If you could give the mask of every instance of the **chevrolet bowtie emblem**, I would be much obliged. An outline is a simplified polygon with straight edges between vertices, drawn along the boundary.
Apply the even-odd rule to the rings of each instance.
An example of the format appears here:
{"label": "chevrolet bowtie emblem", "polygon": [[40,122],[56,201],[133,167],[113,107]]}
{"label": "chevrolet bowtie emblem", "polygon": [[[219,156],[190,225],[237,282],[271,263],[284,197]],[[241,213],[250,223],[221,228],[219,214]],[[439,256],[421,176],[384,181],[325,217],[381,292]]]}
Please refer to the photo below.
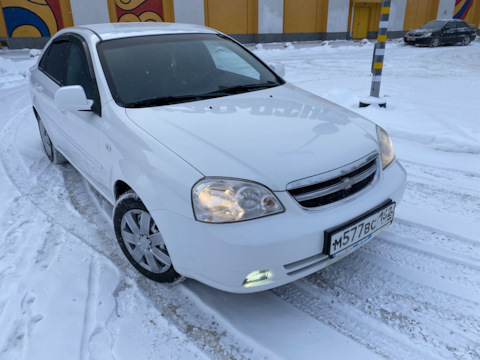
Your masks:
{"label": "chevrolet bowtie emblem", "polygon": [[354,183],[352,179],[350,178],[346,178],[342,180],[342,182],[344,190],[348,190],[351,189]]}

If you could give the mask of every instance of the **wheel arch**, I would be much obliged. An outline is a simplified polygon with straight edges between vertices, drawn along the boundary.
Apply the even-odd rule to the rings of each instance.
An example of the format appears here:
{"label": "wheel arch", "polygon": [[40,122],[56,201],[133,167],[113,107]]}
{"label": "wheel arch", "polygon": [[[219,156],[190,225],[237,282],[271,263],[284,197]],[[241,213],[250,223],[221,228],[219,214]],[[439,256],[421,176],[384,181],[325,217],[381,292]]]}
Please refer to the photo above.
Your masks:
{"label": "wheel arch", "polygon": [[116,202],[122,195],[131,190],[135,192],[136,191],[132,189],[132,187],[125,182],[121,180],[117,180],[114,184],[113,195],[114,193],[114,201]]}

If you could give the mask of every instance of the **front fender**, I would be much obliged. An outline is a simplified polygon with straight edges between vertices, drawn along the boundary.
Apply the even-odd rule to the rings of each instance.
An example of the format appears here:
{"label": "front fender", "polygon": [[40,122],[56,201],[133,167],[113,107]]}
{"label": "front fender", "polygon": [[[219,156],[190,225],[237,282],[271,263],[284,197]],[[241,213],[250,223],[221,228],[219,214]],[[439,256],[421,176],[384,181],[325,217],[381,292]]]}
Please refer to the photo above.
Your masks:
{"label": "front fender", "polygon": [[111,109],[115,116],[111,112],[107,118],[117,123],[106,127],[102,133],[101,137],[105,137],[110,149],[106,155],[105,164],[111,166],[111,191],[113,203],[116,201],[115,186],[120,180],[136,192],[149,211],[162,210],[168,210],[192,219],[193,213],[191,202],[191,190],[194,184],[205,176],[172,151],[159,142],[128,119],[125,115],[124,108]]}

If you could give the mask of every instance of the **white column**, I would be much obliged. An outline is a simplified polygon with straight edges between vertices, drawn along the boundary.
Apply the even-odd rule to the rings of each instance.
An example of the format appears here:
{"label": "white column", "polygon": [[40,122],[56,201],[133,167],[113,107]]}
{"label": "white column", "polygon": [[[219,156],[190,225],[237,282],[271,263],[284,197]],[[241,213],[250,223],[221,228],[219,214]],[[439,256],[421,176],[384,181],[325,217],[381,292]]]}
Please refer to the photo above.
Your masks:
{"label": "white column", "polygon": [[175,22],[178,23],[194,24],[199,25],[205,25],[204,0],[174,0],[174,6]]}
{"label": "white column", "polygon": [[437,19],[448,19],[452,18],[454,14],[455,0],[440,0],[437,15]]}
{"label": "white column", "polygon": [[348,17],[349,13],[350,1],[348,0],[337,0],[333,1],[329,1],[328,8],[327,33],[346,33],[348,29]]}
{"label": "white column", "polygon": [[284,0],[259,0],[258,17],[258,34],[275,34],[283,33],[283,24],[284,4]]}
{"label": "white column", "polygon": [[106,0],[99,1],[97,0],[70,0],[70,1],[74,26],[99,23],[110,23],[110,18],[108,8],[108,4]]}
{"label": "white column", "polygon": [[405,19],[407,0],[395,0],[391,2],[388,31],[402,31]]}

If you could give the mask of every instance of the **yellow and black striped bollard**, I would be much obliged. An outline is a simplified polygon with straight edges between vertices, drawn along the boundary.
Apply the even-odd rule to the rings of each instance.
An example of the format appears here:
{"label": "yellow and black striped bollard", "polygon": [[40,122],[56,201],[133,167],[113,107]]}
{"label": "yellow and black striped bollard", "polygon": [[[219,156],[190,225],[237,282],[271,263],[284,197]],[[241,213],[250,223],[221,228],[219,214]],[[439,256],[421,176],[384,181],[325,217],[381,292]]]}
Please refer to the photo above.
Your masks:
{"label": "yellow and black striped bollard", "polygon": [[389,17],[391,0],[382,0],[381,11],[378,34],[377,37],[377,43],[374,50],[372,74],[372,84],[369,98],[360,101],[360,107],[368,106],[372,104],[376,104],[382,107],[386,107],[386,100],[379,98],[380,87],[382,74],[383,64],[385,52],[385,46],[387,38],[387,34]]}

